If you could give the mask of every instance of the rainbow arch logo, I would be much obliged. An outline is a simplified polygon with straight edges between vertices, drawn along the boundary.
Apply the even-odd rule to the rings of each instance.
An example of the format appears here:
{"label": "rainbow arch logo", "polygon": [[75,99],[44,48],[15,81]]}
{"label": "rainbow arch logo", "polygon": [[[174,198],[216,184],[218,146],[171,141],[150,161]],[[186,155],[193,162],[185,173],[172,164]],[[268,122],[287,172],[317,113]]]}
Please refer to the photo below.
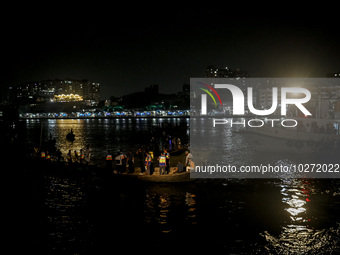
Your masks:
{"label": "rainbow arch logo", "polygon": [[201,82],[197,82],[197,83],[202,85],[206,87],[206,88],[199,87],[201,88],[198,88],[205,92],[211,97],[217,107],[217,103],[214,96],[212,94],[208,89],[210,89],[216,96],[219,101],[220,105],[223,106],[222,103],[221,99],[219,95],[215,89],[211,86],[205,83]]}

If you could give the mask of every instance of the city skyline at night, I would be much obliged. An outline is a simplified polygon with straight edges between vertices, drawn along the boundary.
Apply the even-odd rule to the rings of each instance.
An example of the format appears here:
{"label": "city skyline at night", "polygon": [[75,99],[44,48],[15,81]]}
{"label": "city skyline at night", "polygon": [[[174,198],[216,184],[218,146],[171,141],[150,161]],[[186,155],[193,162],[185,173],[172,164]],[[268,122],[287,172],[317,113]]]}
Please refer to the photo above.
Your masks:
{"label": "city skyline at night", "polygon": [[48,14],[43,12],[38,15],[20,15],[21,22],[10,24],[4,30],[5,41],[4,46],[5,53],[2,60],[6,65],[0,84],[2,89],[24,82],[55,79],[93,80],[101,84],[101,98],[105,99],[109,96],[120,96],[141,90],[152,84],[158,84],[162,93],[175,93],[181,90],[181,85],[189,83],[190,77],[204,77],[206,66],[226,67],[248,72],[250,77],[326,77],[328,73],[339,73],[340,59],[339,39],[336,33],[337,25],[335,16],[330,14],[321,20],[310,14],[291,11],[288,16],[281,14],[270,13],[266,15],[246,15],[241,12],[233,12],[221,10],[169,10],[141,12],[129,9],[128,15],[124,13],[107,15],[93,14],[91,18],[83,19],[72,18],[68,19],[60,19],[52,18],[57,9]]}
{"label": "city skyline at night", "polygon": [[12,216],[4,231],[11,253],[66,254],[151,253],[170,252],[221,254],[340,254],[340,57],[339,12],[336,5],[327,3],[277,2],[201,2],[202,8],[191,5],[186,8],[167,2],[161,5],[132,3],[62,2],[6,2],[1,19],[2,72],[0,76],[0,123],[4,178],[6,182],[4,210]]}

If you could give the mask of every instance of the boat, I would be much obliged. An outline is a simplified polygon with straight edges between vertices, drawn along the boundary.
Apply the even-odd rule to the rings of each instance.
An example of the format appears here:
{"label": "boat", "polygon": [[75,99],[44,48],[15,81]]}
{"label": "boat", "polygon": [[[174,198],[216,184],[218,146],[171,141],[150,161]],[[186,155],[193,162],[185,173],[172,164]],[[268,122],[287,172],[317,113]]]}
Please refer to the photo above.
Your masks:
{"label": "boat", "polygon": [[169,183],[190,182],[195,180],[195,178],[191,178],[190,175],[190,171],[186,171],[181,173],[174,173],[174,167],[171,167],[170,170],[169,174],[165,175],[159,175],[159,168],[157,167],[156,166],[152,175],[140,174],[140,169],[136,168],[135,172],[131,174],[125,174],[119,175],[123,178],[129,178],[142,181],[145,182],[168,183]]}
{"label": "boat", "polygon": [[185,146],[181,146],[181,147],[174,150],[169,151],[171,157],[172,156],[177,156],[182,154],[186,151],[188,150],[188,146],[186,144]]}
{"label": "boat", "polygon": [[340,120],[334,119],[326,119],[304,118],[298,117],[300,118],[295,118],[297,125],[294,127],[272,126],[271,122],[269,124],[254,128],[248,128],[244,131],[252,136],[251,137],[255,145],[256,150],[277,152],[306,153],[320,152],[327,153],[335,153],[340,152]]}
{"label": "boat", "polygon": [[66,135],[66,139],[72,142],[75,140],[75,134],[74,136],[73,131],[71,128],[71,131]]}
{"label": "boat", "polygon": [[135,178],[141,181],[148,182],[168,183],[188,182],[195,180],[194,178],[190,178],[190,172],[182,172],[184,173],[179,173],[163,175],[159,175],[155,174],[151,175],[129,175],[133,178]]}

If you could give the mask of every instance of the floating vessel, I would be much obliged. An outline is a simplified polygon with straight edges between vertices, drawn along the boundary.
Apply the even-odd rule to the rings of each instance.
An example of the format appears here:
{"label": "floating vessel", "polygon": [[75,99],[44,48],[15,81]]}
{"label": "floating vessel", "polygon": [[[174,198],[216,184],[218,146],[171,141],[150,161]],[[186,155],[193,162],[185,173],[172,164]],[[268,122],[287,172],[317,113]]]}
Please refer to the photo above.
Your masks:
{"label": "floating vessel", "polygon": [[66,135],[66,139],[72,142],[75,140],[75,135],[74,135],[72,130]]}
{"label": "floating vessel", "polygon": [[294,118],[298,124],[294,127],[288,127],[290,128],[279,126],[265,125],[261,127],[252,128],[248,128],[244,131],[251,134],[257,150],[265,151],[301,153],[323,152],[328,153],[340,152],[340,120],[332,119],[299,118]]}
{"label": "floating vessel", "polygon": [[147,182],[164,182],[166,183],[170,182],[174,183],[179,182],[189,182],[195,180],[194,178],[190,178],[190,172],[182,172],[184,173],[179,173],[164,175],[155,175],[157,174],[149,175],[142,175],[136,174],[126,175],[124,176],[134,178],[136,179]]}

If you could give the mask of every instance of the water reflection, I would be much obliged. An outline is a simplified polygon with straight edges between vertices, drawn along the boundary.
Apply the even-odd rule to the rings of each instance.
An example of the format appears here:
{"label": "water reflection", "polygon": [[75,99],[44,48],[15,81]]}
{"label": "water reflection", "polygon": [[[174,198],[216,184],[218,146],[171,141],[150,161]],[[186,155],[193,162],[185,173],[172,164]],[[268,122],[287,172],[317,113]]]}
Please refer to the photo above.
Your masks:
{"label": "water reflection", "polygon": [[307,212],[306,203],[310,201],[309,196],[309,192],[308,187],[303,181],[299,182],[295,180],[289,180],[282,184],[281,194],[283,195],[282,202],[288,205],[289,207],[284,209],[290,214],[291,221],[296,222],[305,222],[308,220],[301,216],[306,216],[306,210]]}
{"label": "water reflection", "polygon": [[187,207],[187,212],[186,223],[191,224],[195,224],[197,223],[196,218],[196,195],[189,192],[186,192],[185,203]]}
{"label": "water reflection", "polygon": [[[119,118],[115,119],[58,119],[38,120],[32,119],[26,121],[27,132],[26,137],[27,143],[38,148],[41,141],[46,141],[51,137],[56,140],[56,147],[60,149],[65,158],[69,150],[78,152],[89,144],[92,149],[92,155],[91,159],[95,163],[102,163],[108,150],[117,154],[121,149],[126,152],[131,149],[135,149],[139,145],[148,145],[152,136],[156,136],[157,139],[161,139],[163,135],[170,135],[180,137],[182,144],[188,143],[188,138],[187,127],[189,119],[180,118],[168,119],[161,119],[150,118],[146,119],[132,118]],[[76,139],[72,142],[66,139],[66,134],[72,130]],[[167,127],[166,132],[160,134],[160,128]]]}
{"label": "water reflection", "polygon": [[[329,205],[323,205],[323,201],[328,201],[331,205],[335,196],[324,196],[325,194],[322,190],[318,190],[315,186],[316,180],[312,181],[303,179],[288,179],[282,180],[279,185],[281,189],[280,192],[282,196],[283,209],[287,214],[287,218],[282,219],[282,225],[280,234],[272,234],[268,231],[264,231],[263,235],[267,242],[266,248],[274,254],[308,254],[331,253],[339,250],[338,246],[340,241],[339,239],[340,227],[340,223],[331,223],[332,227],[321,228],[323,217],[335,215],[330,211],[325,211],[324,206],[331,206]],[[330,190],[326,189],[326,193]]]}
{"label": "water reflection", "polygon": [[[168,198],[167,194],[163,194],[165,195],[160,195],[159,200],[159,205],[158,203],[159,211],[159,219],[158,217],[159,224],[164,225],[168,224],[168,217],[169,209],[171,205],[169,197]],[[167,233],[171,231],[172,230],[168,228],[164,228],[162,231],[163,233]]]}
{"label": "water reflection", "polygon": [[45,224],[39,228],[44,231],[44,238],[38,243],[46,245],[48,251],[41,254],[86,254],[86,249],[92,249],[93,255],[101,247],[110,248],[112,252],[117,247],[133,246],[144,251],[150,249],[150,239],[155,250],[170,246],[176,250],[184,247],[191,251],[194,247],[198,251],[203,247],[219,254],[336,254],[340,246],[340,198],[339,182],[333,181],[307,180],[302,179],[262,180],[241,180],[205,181],[194,184],[164,184],[132,185],[131,183],[97,178],[90,181],[87,179],[50,176],[44,178],[44,183],[39,190],[39,201],[42,201],[40,214]]}
{"label": "water reflection", "polygon": [[177,220],[178,221],[183,222],[185,225],[196,224],[196,196],[194,193],[186,191],[185,189],[181,189],[169,187],[151,186],[146,191],[145,199],[144,218],[144,222],[148,224],[154,224],[159,225],[161,233],[169,233],[174,229],[174,225],[178,224]]}
{"label": "water reflection", "polygon": [[75,248],[74,252],[78,252],[86,247],[85,242],[90,230],[87,218],[83,211],[86,203],[86,194],[82,186],[79,181],[63,178],[53,177],[51,176],[46,178],[46,192],[45,201],[47,224],[48,226],[47,231],[48,238],[47,242],[48,246],[48,250],[52,251],[53,250],[57,252],[70,251]]}

